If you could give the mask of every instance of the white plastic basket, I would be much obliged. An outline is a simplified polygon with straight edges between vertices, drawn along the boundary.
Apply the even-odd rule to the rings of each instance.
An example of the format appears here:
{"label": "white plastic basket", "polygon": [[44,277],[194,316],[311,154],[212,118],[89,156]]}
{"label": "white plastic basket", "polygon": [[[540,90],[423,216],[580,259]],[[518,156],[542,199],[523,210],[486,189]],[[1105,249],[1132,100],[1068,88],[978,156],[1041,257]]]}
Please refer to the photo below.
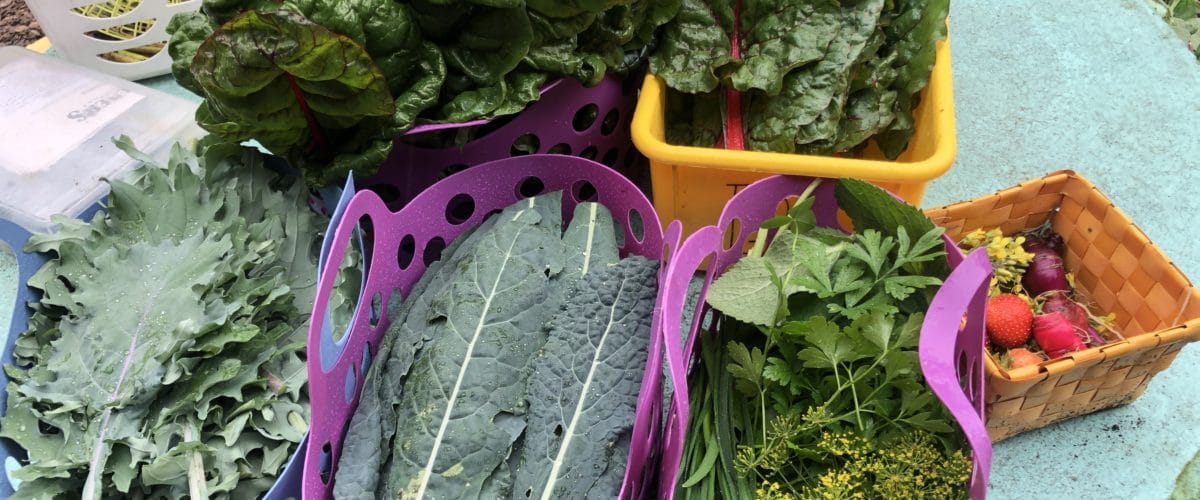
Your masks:
{"label": "white plastic basket", "polygon": [[[171,60],[165,47],[153,56],[139,62],[117,62],[104,58],[100,54],[131,49],[169,40],[166,29],[171,18],[178,13],[198,10],[202,0],[185,0],[172,3],[168,0],[142,0],[135,8],[119,16],[103,18],[83,16],[73,10],[105,0],[25,0],[54,48],[61,57],[77,64],[129,80],[135,80],[169,73]],[[101,30],[153,19],[153,25],[139,36],[126,40],[107,40],[97,38],[89,34]]]}

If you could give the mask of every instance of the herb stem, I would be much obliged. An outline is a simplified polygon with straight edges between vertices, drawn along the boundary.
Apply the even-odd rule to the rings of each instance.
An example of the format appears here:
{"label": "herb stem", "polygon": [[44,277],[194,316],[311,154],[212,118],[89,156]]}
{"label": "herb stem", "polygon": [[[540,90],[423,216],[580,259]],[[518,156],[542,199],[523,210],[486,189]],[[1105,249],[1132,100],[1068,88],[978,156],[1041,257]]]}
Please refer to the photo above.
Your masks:
{"label": "herb stem", "polygon": [[815,189],[821,185],[823,181],[819,178],[814,178],[809,184],[801,194],[796,202],[797,205],[806,200],[815,190]]}
{"label": "herb stem", "polygon": [[857,393],[856,385],[857,381],[852,374],[850,377],[850,388],[855,410],[854,411],[857,424],[860,431],[865,431],[865,427],[862,420],[861,413],[860,402]]}

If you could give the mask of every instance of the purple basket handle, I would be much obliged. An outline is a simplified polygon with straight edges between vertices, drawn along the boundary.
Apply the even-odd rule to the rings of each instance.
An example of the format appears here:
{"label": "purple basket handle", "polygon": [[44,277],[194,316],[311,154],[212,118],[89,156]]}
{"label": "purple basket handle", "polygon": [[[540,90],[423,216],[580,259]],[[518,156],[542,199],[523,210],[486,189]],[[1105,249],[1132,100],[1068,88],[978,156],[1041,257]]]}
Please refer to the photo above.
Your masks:
{"label": "purple basket handle", "polygon": [[946,280],[933,299],[922,326],[919,344],[919,359],[926,382],[955,418],[972,448],[973,471],[969,488],[972,498],[978,500],[985,498],[993,448],[984,423],[984,318],[992,267],[985,250],[978,249],[967,256]]}
{"label": "purple basket handle", "polygon": [[[674,389],[671,410],[664,425],[664,442],[658,498],[674,499],[675,484],[687,429],[687,417],[690,413],[687,374],[700,328],[707,309],[703,302],[709,286],[716,276],[743,256],[743,243],[768,219],[775,216],[780,203],[805,191],[813,179],[793,176],[772,176],[756,182],[733,196],[726,205],[716,226],[706,226],[689,236],[675,256],[670,268],[664,288],[662,329],[667,352],[667,365]],[[825,181],[813,191],[814,209],[818,224],[827,227],[838,227],[836,203],[833,196],[834,183]],[[682,322],[689,284],[705,260],[712,257],[706,271],[698,305],[685,341],[680,345]]]}
{"label": "purple basket handle", "polygon": [[651,330],[652,334],[648,350],[647,369],[644,374],[637,403],[637,410],[626,467],[626,475],[619,495],[620,499],[637,499],[645,497],[650,493],[647,488],[651,483],[657,458],[661,445],[662,390],[663,378],[661,369],[664,355],[663,336],[656,334],[661,328],[664,298],[668,296],[666,287],[668,263],[673,261],[675,253],[679,250],[682,237],[682,223],[674,220],[663,234],[664,241],[663,262],[658,275],[659,286],[652,318]]}
{"label": "purple basket handle", "polygon": [[[539,192],[563,191],[564,219],[569,220],[580,194],[595,190],[594,200],[606,205],[625,232],[621,255],[637,254],[656,260],[663,259],[664,236],[653,206],[641,191],[624,176],[598,163],[580,158],[557,155],[530,155],[485,163],[452,176],[428,188],[397,213],[389,211],[379,196],[369,190],[357,193],[347,205],[336,228],[330,231],[334,238],[320,278],[309,331],[309,384],[311,399],[311,426],[304,473],[305,498],[328,498],[332,489],[326,481],[333,476],[346,426],[357,404],[358,394],[373,352],[389,325],[388,311],[374,311],[371,303],[387,304],[391,293],[396,289],[405,299],[434,257],[422,258],[436,239],[447,245],[467,228],[477,226],[491,211],[506,207],[524,198],[519,191],[533,179],[544,188]],[[374,230],[371,251],[361,295],[346,335],[337,343],[329,339],[325,325],[332,288],[351,235],[363,216],[370,218]],[[654,442],[652,413],[639,411],[633,434],[640,437],[640,450]],[[463,220],[451,216],[450,207],[466,199],[473,208]],[[404,240],[412,243],[410,259],[403,263],[397,260]],[[642,471],[627,470],[625,483],[638,480]],[[635,234],[631,219],[641,218],[642,232]],[[661,382],[643,380],[643,388],[661,388]],[[680,229],[675,226],[667,236],[677,243]],[[661,364],[646,369],[661,374]],[[662,359],[650,352],[648,362]],[[363,300],[379,295],[380,301]],[[654,395],[641,394],[639,401]]]}

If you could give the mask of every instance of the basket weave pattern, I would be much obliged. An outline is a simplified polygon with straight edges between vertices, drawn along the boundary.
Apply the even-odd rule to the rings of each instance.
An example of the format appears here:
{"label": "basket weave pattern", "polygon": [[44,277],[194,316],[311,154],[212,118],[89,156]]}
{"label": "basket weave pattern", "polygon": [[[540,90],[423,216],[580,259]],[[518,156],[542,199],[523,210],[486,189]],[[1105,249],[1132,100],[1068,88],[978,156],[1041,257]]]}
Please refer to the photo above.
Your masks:
{"label": "basket weave pattern", "polygon": [[925,211],[956,240],[976,229],[999,228],[1006,234],[1036,227],[1052,215],[1054,229],[1066,239],[1065,266],[1074,274],[1078,291],[1092,306],[1092,313],[1116,313],[1115,326],[1126,339],[1077,352],[1038,366],[1006,371],[991,354],[986,357],[986,411],[989,436],[995,441],[1073,417],[1132,402],[1143,393],[1154,375],[1168,367],[1184,344],[1200,339],[1200,295],[1187,278],[1137,226],[1090,182],[1072,171],[1061,171],[976,199]]}

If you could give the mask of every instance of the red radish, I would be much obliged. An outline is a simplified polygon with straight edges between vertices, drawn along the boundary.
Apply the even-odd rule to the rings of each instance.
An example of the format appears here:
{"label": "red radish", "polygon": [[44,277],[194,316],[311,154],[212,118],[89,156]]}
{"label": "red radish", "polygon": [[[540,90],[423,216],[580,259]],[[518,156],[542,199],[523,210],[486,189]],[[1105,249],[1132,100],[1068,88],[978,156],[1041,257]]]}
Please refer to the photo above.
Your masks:
{"label": "red radish", "polygon": [[1083,350],[1087,347],[1076,333],[1074,326],[1068,318],[1059,311],[1033,317],[1033,334],[1035,342],[1049,355],[1051,359],[1056,359],[1068,353]]}
{"label": "red radish", "polygon": [[1033,297],[1052,290],[1070,291],[1070,287],[1066,277],[1066,273],[1062,258],[1047,241],[1034,236],[1028,236],[1022,247],[1034,255],[1022,278],[1022,285]]}
{"label": "red radish", "polygon": [[1066,316],[1073,326],[1077,335],[1096,345],[1100,345],[1106,342],[1089,323],[1089,313],[1085,307],[1069,298],[1065,292],[1055,290],[1045,294],[1046,299],[1042,304],[1042,313],[1058,312]]}
{"label": "red radish", "polygon": [[1022,277],[1022,285],[1031,296],[1037,296],[1048,291],[1055,290],[1071,291],[1067,280],[1062,257],[1065,247],[1064,239],[1052,229],[1051,219],[1047,219],[1043,224],[1036,228],[1022,233],[1025,239],[1021,247],[1033,254],[1033,258]]}
{"label": "red radish", "polygon": [[1039,247],[1047,248],[1060,256],[1064,255],[1065,243],[1061,235],[1054,231],[1052,225],[1052,218],[1046,218],[1048,219],[1036,228],[1021,233],[1026,239],[1023,247],[1028,251],[1032,252]]}
{"label": "red radish", "polygon": [[1023,348],[1010,349],[1007,353],[1010,361],[1010,369],[1020,368],[1026,366],[1035,366],[1042,362],[1043,358],[1037,354]]}

